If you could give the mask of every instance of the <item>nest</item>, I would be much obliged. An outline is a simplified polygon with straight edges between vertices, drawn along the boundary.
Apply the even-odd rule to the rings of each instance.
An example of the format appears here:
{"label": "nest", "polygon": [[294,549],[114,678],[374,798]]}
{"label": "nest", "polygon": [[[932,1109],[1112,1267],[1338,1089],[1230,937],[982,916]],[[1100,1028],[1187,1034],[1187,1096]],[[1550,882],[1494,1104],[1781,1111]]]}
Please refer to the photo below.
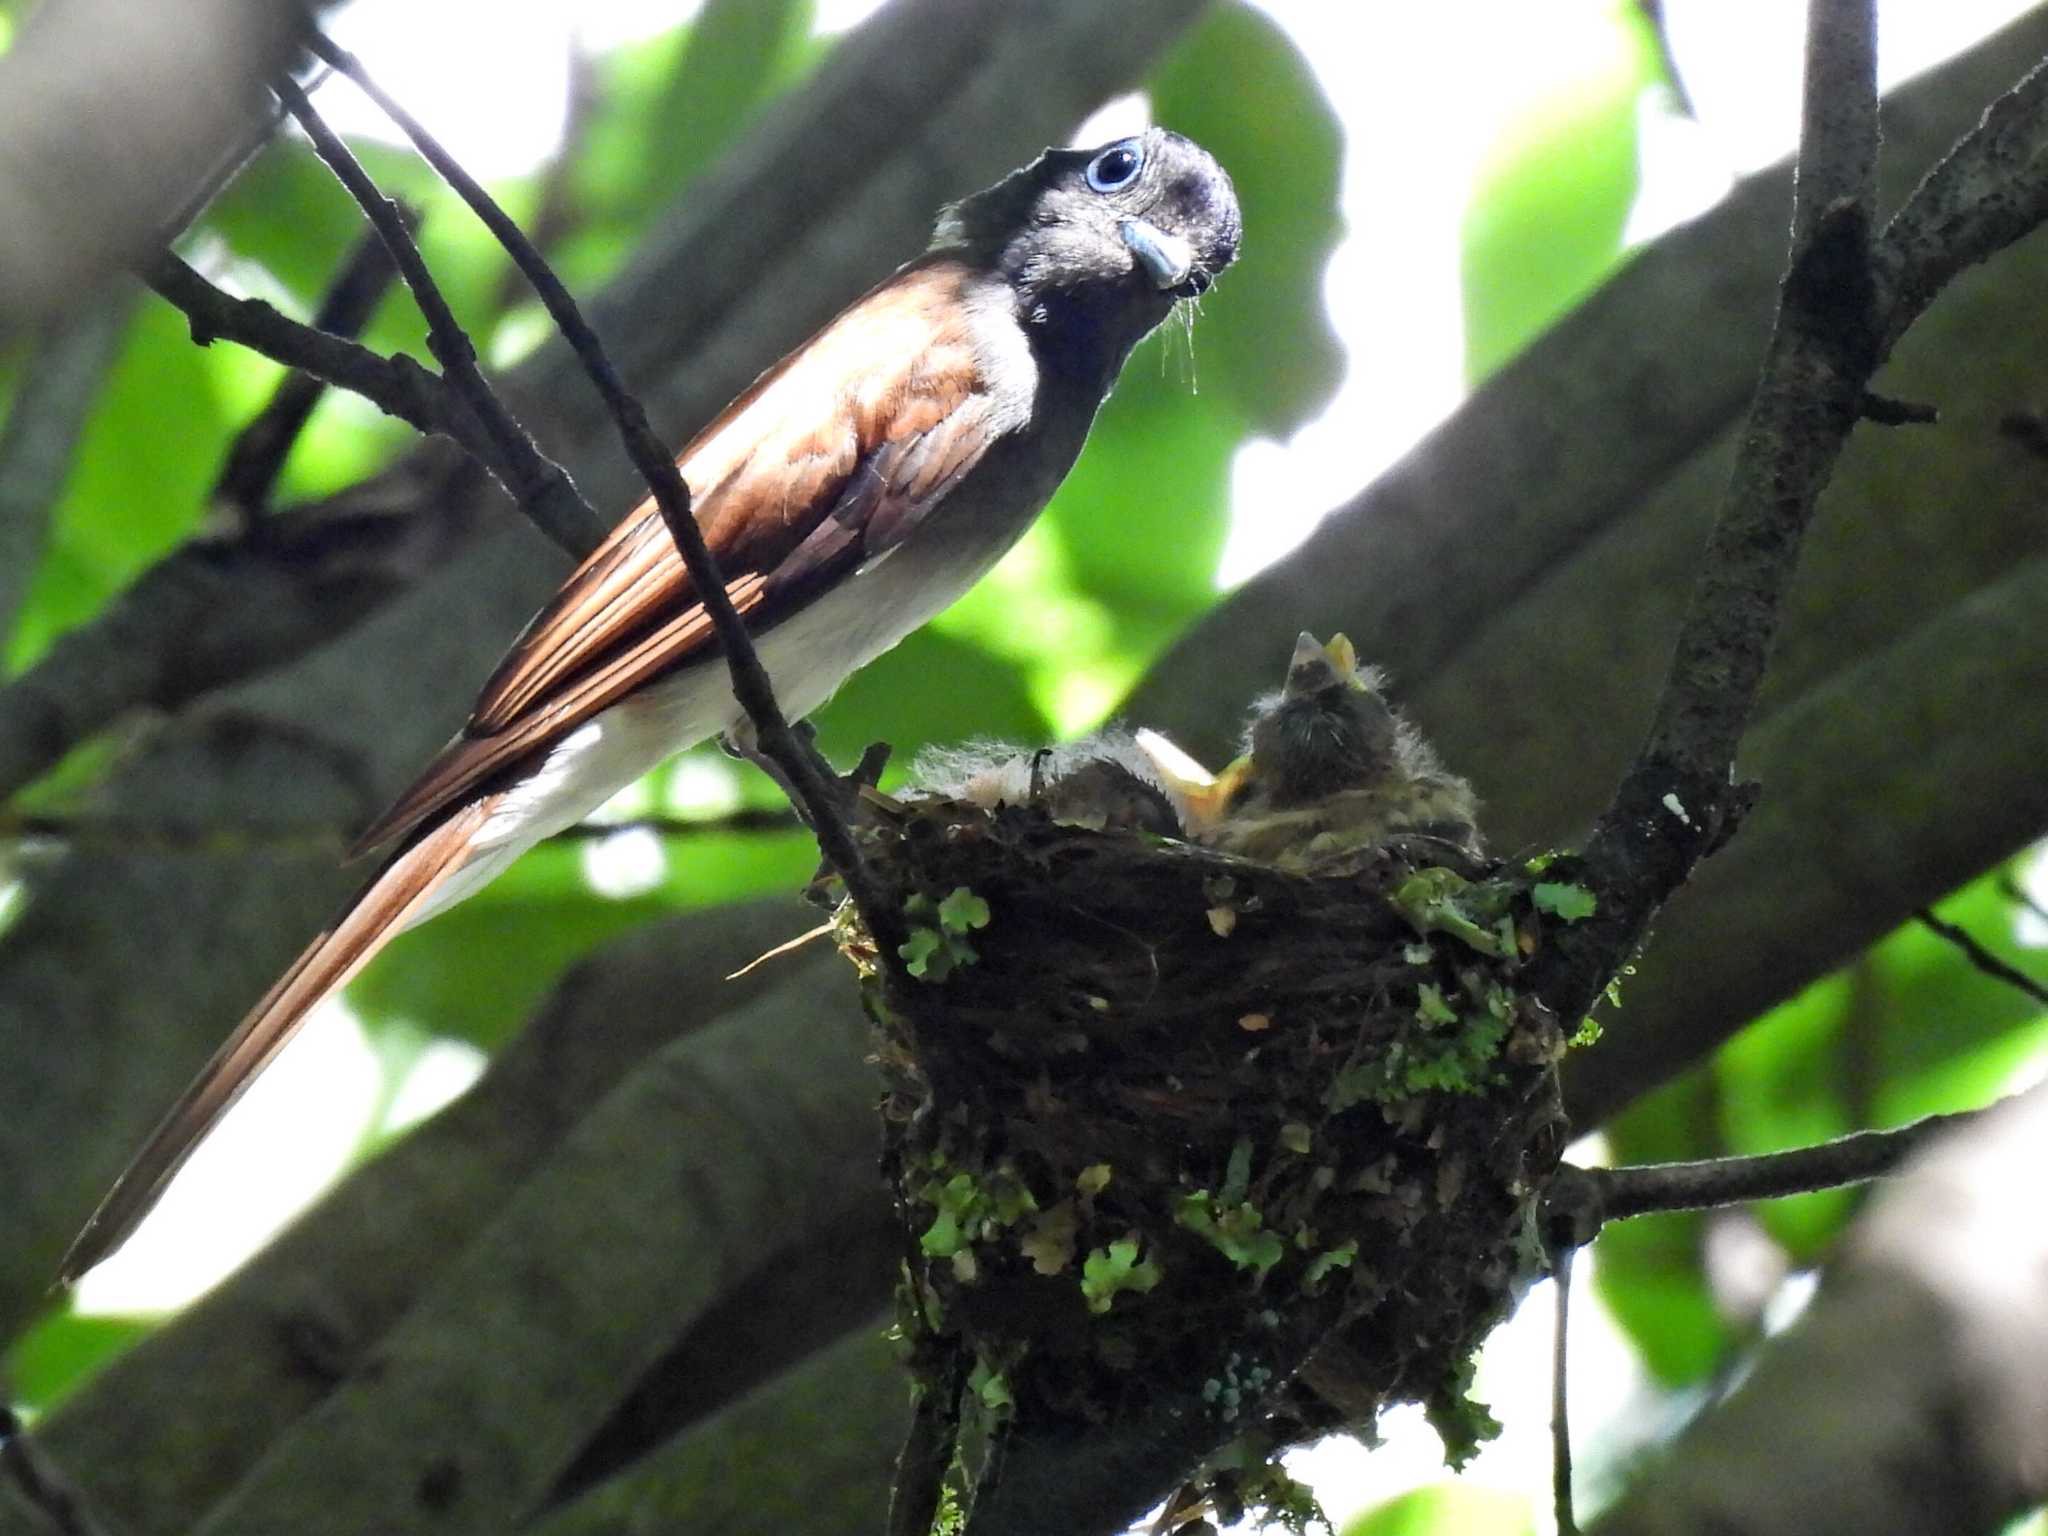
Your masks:
{"label": "nest", "polygon": [[1477,864],[1424,837],[1371,850],[1313,878],[1153,837],[1057,825],[1038,810],[925,800],[875,819],[861,832],[874,873],[906,898],[908,986],[890,990],[857,918],[841,917],[841,944],[862,968],[885,1083],[886,1163],[906,1235],[901,1320],[926,1397],[956,1394],[1012,1433],[1080,1445],[1105,1427],[1171,1404],[1197,1404],[1198,1457],[1249,1434],[1261,1454],[1342,1427],[1367,1435],[1384,1406],[1420,1401],[1456,1457],[1485,1437],[1491,1420],[1466,1397],[1472,1352],[1536,1268],[1533,1206],[1563,1147],[1555,1068],[1565,1044],[1558,1022],[1515,983],[1542,930],[1526,873]]}

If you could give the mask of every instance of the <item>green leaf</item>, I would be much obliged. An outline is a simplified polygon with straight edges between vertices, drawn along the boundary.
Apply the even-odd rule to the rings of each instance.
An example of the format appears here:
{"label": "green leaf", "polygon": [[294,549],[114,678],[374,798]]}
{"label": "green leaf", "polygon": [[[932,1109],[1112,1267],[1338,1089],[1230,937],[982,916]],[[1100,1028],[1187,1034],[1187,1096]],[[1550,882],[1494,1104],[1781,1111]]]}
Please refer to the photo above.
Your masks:
{"label": "green leaf", "polygon": [[906,939],[898,948],[899,955],[905,962],[909,974],[920,979],[940,980],[950,967],[943,936],[935,930],[921,927],[911,929]]}
{"label": "green leaf", "polygon": [[967,887],[957,887],[937,905],[937,915],[942,929],[949,933],[963,935],[972,930],[986,927],[990,921],[990,912],[987,902]]}
{"label": "green leaf", "polygon": [[6,1380],[11,1405],[45,1414],[156,1326],[144,1319],[55,1312],[42,1319],[16,1338],[0,1358],[0,1380]]}
{"label": "green leaf", "polygon": [[1537,882],[1531,889],[1531,899],[1537,909],[1567,922],[1576,922],[1592,916],[1597,909],[1597,898],[1592,891],[1581,885],[1553,882]]}
{"label": "green leaf", "polygon": [[1621,259],[1621,239],[1638,187],[1637,105],[1646,89],[1661,79],[1661,58],[1652,26],[1638,6],[1581,0],[1577,5],[1557,6],[1557,26],[1572,32],[1577,69],[1568,76],[1549,71],[1529,76],[1530,92],[1504,120],[1490,162],[1481,169],[1462,234],[1467,378],[1476,383],[1491,374],[1608,274]]}
{"label": "green leaf", "polygon": [[139,304],[122,351],[85,426],[62,498],[53,513],[45,557],[31,584],[15,634],[6,638],[8,662],[18,668],[42,653],[56,636],[93,616],[110,597],[188,536],[200,521],[231,423],[231,398],[258,398],[276,368],[224,344],[204,351],[192,345],[183,316],[147,295]]}
{"label": "green leaf", "polygon": [[1496,884],[1474,884],[1450,869],[1433,867],[1412,872],[1389,894],[1388,901],[1421,934],[1444,931],[1474,950],[1497,958],[1513,952],[1494,926],[1501,914],[1507,888]]}
{"label": "green leaf", "polygon": [[1310,1261],[1303,1273],[1303,1284],[1305,1289],[1313,1290],[1329,1273],[1339,1268],[1350,1268],[1355,1262],[1358,1250],[1357,1239],[1351,1239],[1338,1247],[1323,1252]]}
{"label": "green leaf", "polygon": [[654,41],[613,62],[600,116],[590,126],[584,163],[578,170],[579,188],[592,214],[638,228],[744,135],[762,106],[808,71],[823,54],[813,37],[812,0],[710,0],[680,35]]}
{"label": "green leaf", "polygon": [[1468,1484],[1447,1482],[1411,1490],[1363,1514],[1344,1529],[1344,1536],[1534,1536],[1536,1526],[1526,1498]]}
{"label": "green leaf", "polygon": [[1307,61],[1282,27],[1260,9],[1234,0],[1215,7],[1171,49],[1150,80],[1149,92],[1155,119],[1206,146],[1233,177],[1246,229],[1240,257],[1202,304],[1193,343],[1202,399],[1226,398],[1257,433],[1284,437],[1327,403],[1342,373],[1342,349],[1329,323],[1322,292],[1329,257],[1342,233],[1337,207],[1343,132]]}
{"label": "green leaf", "polygon": [[1222,1204],[1205,1189],[1180,1197],[1173,1210],[1176,1223],[1205,1238],[1231,1262],[1263,1273],[1285,1257],[1285,1246],[1278,1234],[1265,1227],[1261,1211],[1248,1203]]}
{"label": "green leaf", "polygon": [[980,1399],[984,1407],[992,1411],[1000,1412],[1014,1407],[1014,1399],[1006,1374],[989,1366],[987,1362],[977,1359],[969,1374],[967,1385]]}
{"label": "green leaf", "polygon": [[1445,1000],[1439,988],[1429,983],[1420,983],[1417,989],[1418,995],[1417,1016],[1422,1022],[1454,1026],[1459,1020],[1459,1014]]}
{"label": "green leaf", "polygon": [[1146,1293],[1155,1288],[1163,1277],[1163,1270],[1153,1259],[1139,1259],[1139,1240],[1128,1236],[1091,1251],[1083,1261],[1081,1289],[1089,1311],[1096,1314],[1108,1313],[1116,1295],[1125,1292]]}

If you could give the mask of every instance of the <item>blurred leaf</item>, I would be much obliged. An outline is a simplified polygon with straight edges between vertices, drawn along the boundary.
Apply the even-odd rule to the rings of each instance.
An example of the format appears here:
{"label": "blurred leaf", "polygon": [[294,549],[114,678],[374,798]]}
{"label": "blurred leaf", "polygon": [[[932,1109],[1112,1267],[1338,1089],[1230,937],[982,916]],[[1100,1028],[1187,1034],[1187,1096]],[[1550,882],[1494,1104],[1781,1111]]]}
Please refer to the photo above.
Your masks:
{"label": "blurred leaf", "polygon": [[17,668],[41,653],[55,636],[89,618],[117,591],[189,533],[199,522],[229,424],[223,403],[227,374],[252,366],[246,357],[217,357],[192,345],[182,315],[154,300],[139,306],[122,353],[87,424],[64,495],[54,512],[46,554],[31,587],[6,657]]}
{"label": "blurred leaf", "polygon": [[954,743],[971,736],[986,736],[1037,746],[1050,735],[1047,720],[1034,705],[1020,670],[951,629],[928,627],[908,637],[900,646],[850,679],[833,701],[816,716],[820,748],[843,768],[850,766],[869,743],[882,739],[893,746],[892,770],[903,771],[920,748],[930,743]]}
{"label": "blurred leaf", "polygon": [[760,108],[810,70],[827,46],[812,35],[812,0],[712,0],[688,27],[614,51],[599,61],[597,94],[572,172],[575,217],[550,254],[571,288],[592,288],[621,265],[651,220],[751,127]]}
{"label": "blurred leaf", "polygon": [[[582,840],[558,840],[538,847],[480,893],[393,942],[384,956],[348,989],[347,998],[373,1035],[385,1028],[427,1029],[490,1049],[522,1025],[566,967],[605,941],[684,908],[796,889],[817,866],[816,846],[808,832],[755,836],[708,833],[666,840],[667,874],[654,890],[621,900],[592,894],[583,876]],[[755,956],[739,954],[731,962],[735,971]]]}
{"label": "blurred leaf", "polygon": [[156,1326],[153,1320],[105,1316],[82,1316],[64,1310],[49,1314],[14,1340],[0,1360],[0,1379],[7,1383],[8,1397],[14,1406],[44,1414],[92,1377],[99,1369]]}
{"label": "blurred leaf", "polygon": [[[1132,359],[1116,392],[1099,414],[1085,451],[1048,510],[1049,525],[1079,591],[1109,606],[1122,648],[1135,653],[1141,666],[1177,632],[1215,602],[1214,573],[1229,526],[1231,461],[1251,426],[1223,391],[1194,392],[1178,378],[1173,352],[1180,340],[1169,332]],[[1160,347],[1158,364],[1147,354]]]}
{"label": "blurred leaf", "polygon": [[642,224],[743,135],[761,107],[817,61],[823,48],[813,40],[813,0],[710,0],[680,38],[680,49],[664,48],[674,64],[635,92],[628,60],[619,61],[616,97],[594,124],[582,180],[595,214],[634,226]]}
{"label": "blurred leaf", "polygon": [[1618,0],[1582,0],[1556,9],[1556,25],[1583,33],[1581,56],[1574,74],[1540,73],[1529,76],[1531,94],[1504,123],[1492,154],[1477,176],[1462,236],[1467,378],[1476,384],[1497,369],[1604,277],[1620,260],[1622,236],[1638,186],[1638,104],[1645,89],[1662,78],[1662,61],[1654,31],[1639,5]]}
{"label": "blurred leaf", "polygon": [[1525,1498],[1473,1485],[1447,1482],[1414,1489],[1363,1514],[1344,1528],[1344,1536],[1519,1536],[1536,1531],[1532,1512]]}
{"label": "blurred leaf", "polygon": [[1237,0],[1218,6],[1168,54],[1149,85],[1154,120],[1201,143],[1223,164],[1235,183],[1246,226],[1241,256],[1205,300],[1194,332],[1201,391],[1233,403],[1238,415],[1261,434],[1284,437],[1328,402],[1342,373],[1342,350],[1328,319],[1321,288],[1330,255],[1342,232],[1337,206],[1342,137],[1339,122],[1295,44],[1269,16]]}
{"label": "blurred leaf", "polygon": [[304,140],[280,136],[249,163],[211,206],[202,221],[238,258],[260,264],[299,301],[301,318],[315,307],[342,255],[367,228],[363,216]]}
{"label": "blurred leaf", "polygon": [[[1704,1218],[1695,1213],[1634,1218],[1609,1224],[1597,1239],[1594,1269],[1595,1289],[1657,1380],[1670,1387],[1702,1380],[1716,1368],[1734,1343],[1708,1288],[1701,1253]],[[1602,1130],[1615,1165],[1631,1165],[1703,1157],[1720,1150],[1714,1140],[1714,1084],[1703,1074],[1690,1074],[1643,1097]]]}
{"label": "blurred leaf", "polygon": [[1638,1217],[1610,1224],[1598,1238],[1595,1283],[1601,1301],[1634,1344],[1647,1370],[1662,1384],[1675,1387],[1696,1383],[1711,1375],[1734,1345],[1734,1336],[1724,1324],[1705,1281],[1700,1258],[1705,1217],[1697,1212]]}
{"label": "blurred leaf", "polygon": [[[2048,1027],[2041,1008],[2015,988],[1980,971],[1958,948],[1913,922],[1894,932],[1845,970],[1816,984],[1737,1035],[1714,1059],[1727,1151],[1752,1154],[1818,1141],[1869,1125],[1888,1125],[1926,1114],[1974,1107],[1999,1096],[2015,1071],[2041,1052]],[[2012,906],[1997,887],[2001,868],[1940,903],[1939,915],[1969,932],[1987,948],[2023,970],[2039,961],[2014,943]],[[1852,1195],[1832,1193],[1770,1203],[1759,1210],[1767,1228],[1801,1260],[1821,1256],[1856,1206]]]}

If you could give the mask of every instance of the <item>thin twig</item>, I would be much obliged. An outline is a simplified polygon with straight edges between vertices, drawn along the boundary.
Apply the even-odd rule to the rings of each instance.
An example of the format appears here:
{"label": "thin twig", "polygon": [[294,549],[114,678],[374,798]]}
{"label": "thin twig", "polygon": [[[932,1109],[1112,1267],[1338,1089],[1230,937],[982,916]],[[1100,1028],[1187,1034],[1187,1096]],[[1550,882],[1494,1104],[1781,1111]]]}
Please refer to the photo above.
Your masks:
{"label": "thin twig", "polygon": [[1957,948],[1973,966],[1988,976],[2011,986],[2038,1004],[2048,1008],[2048,986],[1997,956],[1965,930],[1938,917],[1928,907],[1915,910],[1914,917],[1925,927]]}
{"label": "thin twig", "polygon": [[[529,240],[539,251],[552,251],[575,229],[583,212],[577,174],[602,94],[597,62],[578,34],[571,37],[567,49],[567,96],[560,139],[543,174],[530,222]],[[515,269],[504,271],[493,299],[493,312],[506,311],[526,295],[523,276]]]}
{"label": "thin twig", "polygon": [[1888,350],[1954,277],[2039,227],[2048,217],[2048,61],[2044,61],[1988,107],[1979,123],[1927,175],[1885,227],[1876,246],[1878,280],[1884,297],[1881,342]]}
{"label": "thin twig", "polygon": [[717,634],[731,674],[735,696],[747,714],[760,753],[782,770],[829,863],[838,871],[891,976],[900,975],[898,948],[905,936],[899,916],[870,873],[843,816],[838,785],[820,754],[794,731],[783,714],[745,626],[731,602],[717,564],[690,509],[690,493],[672,456],[654,435],[638,402],[625,388],[602,345],[565,288],[512,220],[417,121],[370,79],[358,60],[316,32],[309,44],[316,55],[355,81],[406,134],[422,156],[457,192],[498,239],[533,286],[612,413],[629,457],[645,480]]}
{"label": "thin twig", "polygon": [[2048,922],[2048,909],[2038,901],[2017,881],[2008,874],[2000,877],[1998,884],[1999,891],[2010,901],[2044,922]]}
{"label": "thin twig", "polygon": [[361,397],[424,434],[444,437],[466,450],[504,483],[508,473],[476,417],[441,378],[404,354],[387,358],[364,346],[292,320],[263,300],[235,298],[209,281],[181,259],[166,250],[140,271],[143,282],[187,316],[193,342],[201,346],[226,339]]}
{"label": "thin twig", "polygon": [[[268,404],[245,424],[231,445],[215,483],[211,499],[245,533],[257,527],[283,467],[327,385],[324,380],[294,369],[281,380]],[[314,316],[313,327],[320,332],[353,341],[359,337],[396,275],[396,265],[381,238],[374,233],[364,236],[343,263]],[[418,214],[401,204],[399,212],[408,229],[417,228]]]}
{"label": "thin twig", "polygon": [[42,1514],[59,1536],[106,1536],[106,1528],[98,1522],[75,1487],[36,1446],[12,1408],[0,1404],[0,1461],[30,1506]]}
{"label": "thin twig", "polygon": [[1576,1250],[1568,1246],[1556,1249],[1552,1260],[1555,1295],[1551,1429],[1553,1446],[1553,1513],[1558,1536],[1577,1536],[1574,1506],[1572,1456],[1568,1409],[1567,1376],[1567,1348],[1572,1260]]}
{"label": "thin twig", "polygon": [[1814,1146],[1769,1154],[1607,1169],[1560,1168],[1547,1198],[1572,1213],[1570,1220],[1555,1224],[1554,1235],[1562,1243],[1589,1242],[1605,1222],[1655,1213],[1706,1209],[1844,1187],[1887,1176],[1931,1138],[1977,1119],[1984,1110],[1927,1117],[1890,1130],[1857,1132]]}
{"label": "thin twig", "polygon": [[351,152],[288,76],[279,76],[272,87],[309,137],[315,150],[362,209],[390,251],[428,326],[428,347],[442,366],[445,379],[483,426],[509,476],[508,485],[521,508],[549,537],[575,556],[587,554],[602,537],[606,526],[577,490],[564,469],[542,453],[483,377],[472,340],[454,317],[405,226],[396,204],[382,194]]}

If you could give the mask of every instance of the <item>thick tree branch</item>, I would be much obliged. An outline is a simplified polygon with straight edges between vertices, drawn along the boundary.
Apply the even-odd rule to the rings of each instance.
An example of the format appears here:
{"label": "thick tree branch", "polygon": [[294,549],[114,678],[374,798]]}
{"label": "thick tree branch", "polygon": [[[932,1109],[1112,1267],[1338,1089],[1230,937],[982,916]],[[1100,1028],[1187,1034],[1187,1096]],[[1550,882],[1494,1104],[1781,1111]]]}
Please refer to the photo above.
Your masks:
{"label": "thick tree branch", "polygon": [[[2048,826],[2048,778],[2039,771],[2048,749],[2048,652],[2038,618],[2048,607],[2048,557],[2036,557],[1767,717],[1745,742],[1745,764],[1772,787],[1733,843],[1698,871],[1661,923],[1654,956],[1623,984],[1622,1022],[1565,1066],[1566,1108],[1575,1126],[1595,1126],[1633,1098],[1697,1060],[1799,986],[1847,962],[1913,912],[1983,872]],[[1978,365],[1964,355],[1951,361],[1959,373]]]}
{"label": "thick tree branch", "polygon": [[2043,61],[1987,108],[1980,122],[1924,179],[1884,229],[1876,248],[1876,268],[1881,294],[1881,345],[1888,350],[1956,276],[2033,231],[2048,219],[2048,60]]}
{"label": "thick tree branch", "polygon": [[840,1110],[846,1076],[859,1072],[866,1038],[854,1010],[792,1050],[780,1000],[721,1016],[702,1031],[658,1048],[588,1110],[466,1244],[433,1241],[415,1257],[439,1259],[411,1306],[374,1344],[374,1368],[349,1373],[315,1409],[278,1432],[260,1462],[192,1527],[196,1536],[251,1531],[343,1533],[511,1529],[541,1504],[628,1383],[650,1367],[678,1334],[799,1233],[814,1231],[873,1196],[872,1128]]}
{"label": "thick tree branch", "polygon": [[165,0],[142,8],[123,0],[74,0],[36,9],[0,65],[0,338],[51,319],[127,264],[165,241],[272,128],[263,80],[284,65],[305,22],[306,5],[269,0]]}
{"label": "thick tree branch", "polygon": [[891,1458],[909,1418],[908,1396],[893,1345],[883,1338],[884,1318],[875,1316],[687,1435],[679,1436],[621,1473],[536,1522],[531,1536],[614,1536],[624,1530],[716,1531],[725,1536],[872,1536],[882,1528],[889,1495]]}
{"label": "thick tree branch", "polygon": [[279,76],[272,85],[282,102],[307,133],[319,155],[358,204],[386,246],[426,320],[428,344],[452,390],[480,422],[494,449],[493,460],[509,470],[508,487],[522,511],[569,554],[580,557],[596,545],[608,526],[581,495],[561,466],[543,454],[482,375],[473,342],[454,316],[425,263],[397,205],[382,194],[343,142],[325,123],[290,76]]}
{"label": "thick tree branch", "polygon": [[[262,1460],[279,1437],[308,1419],[518,1204],[557,1229],[528,1235],[542,1254],[596,1242],[595,1223],[630,1218],[638,1234],[603,1239],[617,1284],[698,1258],[729,1277],[694,1304],[678,1289],[631,1315],[618,1311],[591,1325],[618,1332],[644,1329],[642,1369],[690,1377],[653,1405],[651,1420],[670,1432],[754,1387],[782,1359],[774,1334],[815,1339],[812,1323],[772,1307],[780,1279],[743,1255],[763,1243],[792,1271],[870,1247],[849,1238],[846,1223],[874,1213],[873,1118],[861,1020],[833,982],[843,962],[821,949],[726,983],[732,960],[764,932],[786,937],[814,915],[792,901],[720,909],[638,932],[573,971],[467,1096],[348,1178],[265,1252],[62,1404],[40,1429],[52,1456],[77,1474],[132,1536],[188,1531]],[[765,1051],[781,1062],[764,1078],[735,1084],[731,1113],[808,1116],[771,1158],[832,1159],[823,1184],[808,1168],[732,1228],[693,1227],[687,1242],[675,1237],[676,1204],[723,1204],[757,1175],[752,1154],[720,1148],[703,1125],[652,1106],[640,1134],[715,1159],[702,1180],[686,1186],[618,1176],[637,1154],[549,1215],[526,1194],[594,1113],[665,1049],[722,1081]],[[524,1258],[468,1299],[504,1326],[544,1299]],[[839,1267],[835,1303],[863,1316],[885,1306],[891,1275],[880,1265]],[[590,1409],[571,1453],[597,1435],[638,1369],[614,1377],[609,1401]],[[548,1325],[562,1336],[542,1351],[566,1362],[578,1352],[572,1316],[562,1312]],[[484,1392],[493,1372],[522,1373],[518,1358],[471,1365]],[[469,1318],[444,1333],[450,1356],[468,1350]],[[531,1465],[537,1504],[563,1472]],[[172,1420],[190,1429],[174,1448],[152,1429]],[[695,1356],[660,1363],[695,1335]],[[724,1346],[751,1337],[758,1347],[735,1355]]]}
{"label": "thick tree branch", "polygon": [[22,604],[41,559],[50,521],[72,468],[74,454],[106,374],[115,361],[134,306],[124,291],[44,332],[25,362],[0,433],[0,646],[12,637]]}

